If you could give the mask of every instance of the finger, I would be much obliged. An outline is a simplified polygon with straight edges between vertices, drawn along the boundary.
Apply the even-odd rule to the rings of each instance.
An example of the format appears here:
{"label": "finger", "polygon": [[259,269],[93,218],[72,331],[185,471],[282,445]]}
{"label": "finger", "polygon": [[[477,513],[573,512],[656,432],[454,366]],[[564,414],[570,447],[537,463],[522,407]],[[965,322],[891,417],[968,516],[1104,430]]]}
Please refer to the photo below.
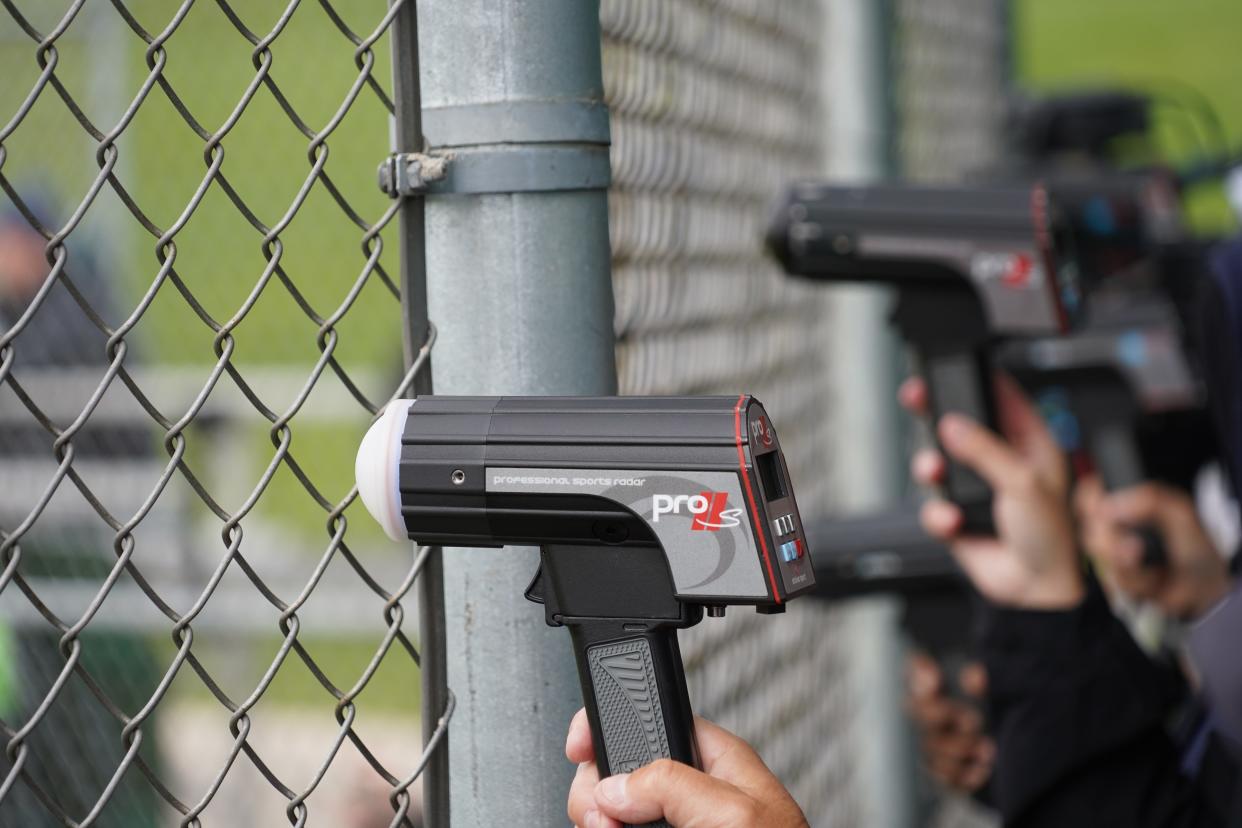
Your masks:
{"label": "finger", "polygon": [[977,747],[975,755],[973,758],[976,763],[986,766],[989,768],[993,765],[996,755],[996,743],[990,738],[985,738],[980,741]]}
{"label": "finger", "polygon": [[[698,828],[727,828],[747,824],[747,817],[753,813],[753,801],[734,785],[710,776],[687,765],[667,759],[660,759],[629,774],[620,774],[602,780],[593,793],[602,814],[629,824],[645,823],[663,818],[674,825],[692,824]],[[703,803],[711,803],[710,811],[705,812]]]}
{"label": "finger", "polygon": [[998,374],[995,381],[998,419],[1001,432],[1022,456],[1038,464],[1051,482],[1062,482],[1065,464],[1064,455],[1043,418],[1020,386],[1009,375]]}
{"label": "finger", "polygon": [[1154,521],[1159,513],[1163,492],[1162,487],[1153,483],[1146,483],[1119,490],[1107,495],[1104,500],[1103,506],[1108,518],[1121,523],[1144,523]]}
{"label": "finger", "polygon": [[755,762],[762,762],[749,744],[730,731],[702,717],[694,716],[695,734],[701,764],[704,772],[732,781],[730,774],[732,768],[736,763]]}
{"label": "finger", "polygon": [[1030,579],[1029,572],[1020,558],[994,538],[979,537],[959,537],[950,546],[950,552],[976,588],[985,595],[1010,595],[1020,590]]}
{"label": "finger", "polygon": [[1143,600],[1152,598],[1159,592],[1164,576],[1163,572],[1143,564],[1144,550],[1142,540],[1135,534],[1126,534],[1113,544],[1113,550],[1111,571],[1114,581],[1119,589],[1132,598]]}
{"label": "finger", "polygon": [[991,777],[993,767],[991,763],[970,762],[966,767],[960,777],[960,787],[972,794],[984,786]]}
{"label": "finger", "polygon": [[995,489],[1014,491],[1028,486],[1034,482],[1034,469],[998,435],[971,419],[960,414],[950,413],[941,418],[938,429],[942,445],[951,457],[973,469]]}
{"label": "finger", "polygon": [[940,689],[942,682],[941,672],[935,661],[924,653],[915,652],[909,656],[907,664],[907,673],[910,692],[914,699],[927,699],[935,696]]}
{"label": "finger", "polygon": [[1119,527],[1110,521],[1096,517],[1087,517],[1080,523],[1080,533],[1081,541],[1084,551],[1094,559],[1101,567],[1108,568],[1113,566],[1116,555],[1118,541],[1123,536],[1119,531]]}
{"label": "finger", "polygon": [[973,793],[985,785],[991,777],[995,762],[996,744],[990,739],[984,738],[979,741],[973,756],[966,761],[959,772],[959,781],[962,788]]}
{"label": "finger", "polygon": [[946,469],[946,465],[943,455],[932,449],[920,449],[913,457],[911,461],[911,477],[918,485],[928,487],[935,486],[944,480]]}
{"label": "finger", "polygon": [[[605,821],[601,823],[600,816],[593,791],[599,782],[598,770],[593,762],[586,762],[579,765],[569,792],[567,812],[570,820],[575,826],[596,828],[601,825],[611,827],[617,824],[608,817],[604,817]],[[593,820],[591,814],[595,815]]]}
{"label": "finger", "polygon": [[1080,476],[1074,488],[1073,501],[1076,515],[1083,520],[1094,517],[1102,508],[1106,493],[1102,481],[1098,475],[1093,473]]}
{"label": "finger", "polygon": [[982,736],[976,732],[970,734],[948,733],[924,740],[923,744],[926,755],[936,761],[944,763],[949,762],[961,764],[972,760],[978,751]]}
{"label": "finger", "polygon": [[901,406],[915,415],[925,415],[929,407],[929,399],[926,382],[920,377],[912,376],[903,381],[899,387],[897,396]]}
{"label": "finger", "polygon": [[592,740],[585,709],[581,708],[574,716],[570,724],[565,747],[566,756],[570,762],[579,764],[590,761],[594,758]]}
{"label": "finger", "polygon": [[981,699],[985,696],[987,688],[987,671],[980,662],[970,662],[963,666],[958,675],[958,682],[964,693],[974,698]]}
{"label": "finger", "polygon": [[979,711],[968,705],[953,700],[955,711],[952,726],[952,732],[957,735],[968,739],[973,744],[983,734],[983,720]]}
{"label": "finger", "polygon": [[920,523],[923,529],[932,537],[942,540],[949,540],[955,537],[960,532],[963,521],[963,516],[960,508],[948,501],[938,498],[933,498],[924,502],[920,510]]}
{"label": "finger", "polygon": [[964,789],[964,775],[965,763],[953,758],[945,757],[935,757],[928,760],[928,768],[931,775],[947,787],[955,789]]}
{"label": "finger", "polygon": [[910,708],[910,713],[922,730],[929,734],[951,733],[956,726],[956,710],[952,702],[945,697],[937,695],[931,698],[913,703]]}

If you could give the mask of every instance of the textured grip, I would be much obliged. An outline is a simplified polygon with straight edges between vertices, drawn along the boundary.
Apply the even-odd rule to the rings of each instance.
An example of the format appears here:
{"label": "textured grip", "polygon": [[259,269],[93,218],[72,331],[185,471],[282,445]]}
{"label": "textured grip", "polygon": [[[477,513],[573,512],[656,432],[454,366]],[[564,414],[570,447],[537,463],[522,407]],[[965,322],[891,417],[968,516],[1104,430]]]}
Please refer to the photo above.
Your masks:
{"label": "textured grip", "polygon": [[[1142,484],[1148,477],[1140,450],[1131,426],[1127,421],[1121,419],[1102,422],[1090,431],[1090,450],[1105,487],[1110,492]],[[1141,562],[1145,567],[1158,568],[1168,566],[1169,560],[1163,537],[1157,527],[1145,524],[1129,527],[1141,540],[1143,548]]]}
{"label": "textured grip", "polygon": [[588,649],[588,660],[605,750],[612,773],[629,773],[659,758],[671,758],[659,692],[650,647],[646,639],[636,638],[619,642],[595,646]]}
{"label": "textured grip", "polygon": [[[990,368],[985,357],[979,351],[963,350],[944,353],[924,354],[923,358],[933,423],[937,424],[943,415],[951,412],[965,415],[990,428],[996,428]],[[963,511],[965,531],[974,534],[994,534],[991,503],[992,495],[990,486],[974,471],[946,456],[945,494]]]}
{"label": "textured grip", "polygon": [[[700,621],[703,608],[678,602],[661,547],[588,547],[545,545],[541,552],[541,579],[527,594],[543,600],[548,623],[569,629],[597,767],[601,777],[634,771],[662,757],[700,768],[694,737],[694,722],[677,635],[677,631]],[[652,828],[668,828],[665,821],[649,823]]]}
{"label": "textured grip", "polygon": [[[699,767],[694,741],[693,721],[675,629],[657,623],[638,633],[624,622],[599,621],[571,625],[582,687],[601,775],[632,772],[662,757]],[[663,820],[646,824],[651,828],[670,828]]]}

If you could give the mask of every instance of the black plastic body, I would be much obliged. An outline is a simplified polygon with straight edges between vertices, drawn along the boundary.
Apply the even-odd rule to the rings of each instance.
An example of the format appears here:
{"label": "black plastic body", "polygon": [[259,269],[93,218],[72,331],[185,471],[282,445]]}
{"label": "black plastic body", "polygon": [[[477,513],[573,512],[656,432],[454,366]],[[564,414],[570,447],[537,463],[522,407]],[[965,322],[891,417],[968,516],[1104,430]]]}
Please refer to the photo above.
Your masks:
{"label": "black plastic body", "polygon": [[1085,292],[1093,296],[1096,290],[1119,277],[1124,281],[1136,267],[1146,263],[1157,263],[1164,253],[1187,237],[1176,182],[1171,172],[1160,168],[1132,172],[1094,171],[1090,173],[1053,173],[1042,177],[1062,211],[1082,274]]}
{"label": "black plastic body", "polygon": [[817,579],[816,598],[839,599],[880,592],[891,592],[911,596],[932,592],[960,592],[965,586],[965,577],[944,544],[928,535],[920,525],[918,504],[907,504],[883,512],[821,519],[809,523],[806,528]]}
{"label": "black plastic body", "polygon": [[[495,469],[590,478],[600,470],[635,470],[661,476],[669,493],[698,494],[699,488],[687,489],[696,474],[728,475],[737,487],[752,547],[761,555],[765,584],[761,595],[695,593],[697,603],[776,605],[814,587],[809,558],[786,563],[775,559],[779,545],[769,513],[779,507],[791,517],[795,537],[801,537],[801,525],[791,489],[782,499],[766,489],[754,459],[774,454],[779,476],[788,490],[788,474],[776,436],[759,401],[745,395],[738,397],[423,397],[413,402],[404,429],[398,475],[400,506],[409,536],[423,544],[449,546],[547,545],[660,547],[650,519],[591,490],[533,491],[500,491],[488,484],[487,475]],[[751,431],[763,423],[762,438]],[[677,549],[664,549],[665,557],[677,554]]]}
{"label": "black plastic body", "polygon": [[963,692],[957,679],[961,666],[974,659],[971,654],[971,632],[978,596],[944,544],[925,533],[919,522],[919,503],[906,503],[881,512],[820,519],[806,525],[817,576],[816,599],[838,601],[879,593],[897,595],[901,609],[901,624],[913,645],[939,661],[946,690],[951,696],[973,705],[979,700]]}
{"label": "black plastic body", "polygon": [[[899,292],[891,317],[892,322],[914,351],[920,372],[927,382],[929,408],[933,425],[950,412],[964,415],[994,428],[997,424],[990,349],[991,340],[975,293],[963,284],[950,283],[939,286],[908,286]],[[993,535],[992,494],[989,486],[976,472],[952,459],[942,451],[946,458],[946,472],[943,487],[945,496],[962,510],[964,531],[972,534]],[[938,445],[938,432],[933,430]]]}
{"label": "black plastic body", "polygon": [[1143,136],[1149,131],[1151,101],[1146,95],[1123,89],[1098,89],[1057,94],[1022,102],[1012,111],[1010,127],[1011,140],[1017,150],[1029,159],[1044,161],[1067,155],[1077,158],[1084,155],[1103,162],[1111,159],[1110,151],[1115,141],[1124,136]]}
{"label": "black plastic body", "polygon": [[[1130,401],[1124,399],[1124,389],[1118,384],[1093,383],[1081,388],[1076,393],[1086,433],[1087,450],[1105,488],[1111,492],[1139,485],[1152,479],[1141,456],[1137,433],[1137,414],[1126,417],[1126,406]],[[1158,527],[1146,524],[1129,527],[1141,539],[1143,546],[1142,563],[1149,567],[1163,567],[1168,565],[1168,554]]]}
{"label": "black plastic body", "polygon": [[[420,397],[410,405],[402,433],[395,483],[408,535],[421,543],[445,546],[538,545],[541,550],[541,567],[526,596],[544,606],[546,623],[569,629],[601,776],[630,771],[661,757],[697,765],[692,714],[676,632],[700,622],[706,608],[749,603],[762,612],[783,611],[785,601],[814,588],[813,570],[780,444],[760,402],[745,395],[734,397]],[[711,570],[705,578],[686,577],[697,568]],[[788,548],[798,555],[777,558]]]}
{"label": "black plastic body", "polygon": [[569,627],[600,776],[630,772],[659,758],[668,758],[701,768],[694,738],[693,717],[676,632],[701,621],[703,608],[676,601],[658,548],[586,547],[550,545],[541,548],[541,574],[527,596],[543,604],[548,625]]}

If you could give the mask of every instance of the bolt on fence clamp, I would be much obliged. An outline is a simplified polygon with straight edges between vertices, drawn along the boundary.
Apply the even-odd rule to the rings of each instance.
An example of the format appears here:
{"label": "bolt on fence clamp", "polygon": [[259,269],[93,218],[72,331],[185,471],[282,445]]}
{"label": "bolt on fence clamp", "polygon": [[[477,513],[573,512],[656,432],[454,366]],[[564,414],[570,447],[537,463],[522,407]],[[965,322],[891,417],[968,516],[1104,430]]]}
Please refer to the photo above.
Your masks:
{"label": "bolt on fence clamp", "polygon": [[425,194],[430,183],[443,179],[447,173],[447,168],[454,155],[450,154],[400,153],[390,156],[381,163],[378,169],[378,183],[381,190],[392,198]]}

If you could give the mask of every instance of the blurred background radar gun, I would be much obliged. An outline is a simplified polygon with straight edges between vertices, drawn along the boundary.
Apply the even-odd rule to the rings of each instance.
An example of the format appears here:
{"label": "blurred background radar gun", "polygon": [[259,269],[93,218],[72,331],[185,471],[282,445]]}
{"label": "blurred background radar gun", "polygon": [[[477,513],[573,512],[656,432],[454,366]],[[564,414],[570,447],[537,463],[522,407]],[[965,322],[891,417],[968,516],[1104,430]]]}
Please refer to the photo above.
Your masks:
{"label": "blurred background radar gun", "polygon": [[[788,273],[817,280],[890,284],[898,289],[891,320],[913,351],[928,388],[934,422],[947,412],[963,413],[993,428],[997,426],[992,385],[992,354],[998,344],[1016,338],[1063,334],[1076,326],[1082,303],[1079,269],[1068,228],[1044,187],[875,185],[852,187],[800,182],[790,187],[780,201],[768,231],[768,246]],[[950,462],[945,480],[945,495],[962,509],[967,532],[992,534],[991,492],[985,482],[969,469]]]}

